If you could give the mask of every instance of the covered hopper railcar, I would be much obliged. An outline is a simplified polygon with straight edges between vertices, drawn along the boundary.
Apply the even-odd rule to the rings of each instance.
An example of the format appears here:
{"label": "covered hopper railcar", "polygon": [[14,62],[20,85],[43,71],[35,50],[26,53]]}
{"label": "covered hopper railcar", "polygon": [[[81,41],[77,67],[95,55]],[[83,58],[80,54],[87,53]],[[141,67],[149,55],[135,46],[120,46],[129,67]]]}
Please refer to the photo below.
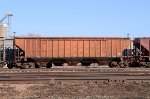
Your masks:
{"label": "covered hopper railcar", "polygon": [[34,60],[35,65],[50,67],[53,65],[58,66],[67,65],[71,66],[72,65],[81,65],[86,66],[94,64],[103,65],[115,66],[116,62],[118,64],[122,61],[127,59],[131,57],[131,55],[130,51],[132,46],[131,47],[131,42],[132,42],[130,38],[107,37],[15,37],[14,41],[17,51],[17,53],[15,50],[15,60],[19,60],[23,57],[27,57],[29,61]]}
{"label": "covered hopper railcar", "polygon": [[134,61],[136,61],[136,65],[145,66],[146,67],[150,67],[150,38],[148,37],[144,37],[142,38],[135,38],[133,42],[134,48],[134,52],[133,56],[134,54],[133,58],[134,56]]}

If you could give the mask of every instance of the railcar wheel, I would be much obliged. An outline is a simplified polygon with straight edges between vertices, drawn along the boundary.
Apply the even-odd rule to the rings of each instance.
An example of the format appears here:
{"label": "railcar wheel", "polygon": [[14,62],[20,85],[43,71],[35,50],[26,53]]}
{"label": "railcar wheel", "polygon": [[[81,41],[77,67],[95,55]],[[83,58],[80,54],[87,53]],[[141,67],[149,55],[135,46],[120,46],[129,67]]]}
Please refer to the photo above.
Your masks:
{"label": "railcar wheel", "polygon": [[146,62],[140,62],[140,67],[145,67],[147,65]]}
{"label": "railcar wheel", "polygon": [[120,62],[119,65],[120,68],[125,68],[129,66],[127,62]]}
{"label": "railcar wheel", "polygon": [[129,63],[128,62],[124,62],[124,67],[126,67],[124,68],[129,67]]}
{"label": "railcar wheel", "polygon": [[113,61],[109,63],[109,67],[111,68],[119,66],[117,65],[119,64],[115,61]]}
{"label": "railcar wheel", "polygon": [[13,61],[9,61],[11,62],[7,62],[7,66],[9,69],[13,69],[11,68],[15,67],[15,65]]}
{"label": "railcar wheel", "polygon": [[122,62],[120,62],[119,65],[120,68],[124,68],[124,63]]}
{"label": "railcar wheel", "polygon": [[150,62],[147,62],[147,66],[146,64],[145,68],[150,68]]}
{"label": "railcar wheel", "polygon": [[35,60],[31,58],[27,58],[26,61],[27,59],[28,64],[28,68],[32,68],[31,67],[29,64],[31,62],[35,64],[35,68],[40,68],[40,67]]}

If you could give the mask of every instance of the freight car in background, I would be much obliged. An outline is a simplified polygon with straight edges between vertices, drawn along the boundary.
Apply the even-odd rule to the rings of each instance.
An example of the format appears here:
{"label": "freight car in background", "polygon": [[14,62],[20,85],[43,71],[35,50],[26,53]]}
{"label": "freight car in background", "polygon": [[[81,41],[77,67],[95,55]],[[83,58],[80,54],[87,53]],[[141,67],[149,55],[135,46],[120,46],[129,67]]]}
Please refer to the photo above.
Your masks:
{"label": "freight car in background", "polygon": [[[39,68],[44,66],[45,67],[49,68],[53,65],[58,66],[75,66],[82,65],[80,66],[99,65],[109,65],[109,67],[120,67],[137,66],[141,66],[148,67],[150,64],[149,65],[150,56],[149,51],[150,53],[150,38],[136,38],[133,42],[130,38],[108,37],[15,37],[13,41],[14,45],[13,50],[14,48],[13,55],[14,59],[8,62],[7,62],[10,67],[18,67],[27,68],[32,67]],[[6,57],[6,59],[10,59],[8,58]],[[7,56],[9,56],[8,53]]]}
{"label": "freight car in background", "polygon": [[133,58],[134,56],[134,61],[137,61],[136,64],[137,65],[143,66],[150,67],[150,37],[146,37],[142,38],[135,38],[133,42],[134,49],[134,53],[133,56],[134,54]]}

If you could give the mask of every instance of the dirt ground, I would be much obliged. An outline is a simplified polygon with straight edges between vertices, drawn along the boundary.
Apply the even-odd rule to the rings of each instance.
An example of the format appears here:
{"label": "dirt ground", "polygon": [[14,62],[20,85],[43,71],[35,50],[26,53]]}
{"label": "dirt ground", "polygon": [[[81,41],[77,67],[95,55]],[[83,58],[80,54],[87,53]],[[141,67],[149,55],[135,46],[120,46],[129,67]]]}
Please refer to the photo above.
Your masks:
{"label": "dirt ground", "polygon": [[150,99],[150,83],[145,83],[147,82],[141,83],[113,83],[109,84],[97,83],[89,83],[85,82],[81,83],[82,82],[72,83],[62,83],[48,82],[50,83],[42,84],[2,84],[1,82],[0,87],[0,95],[1,99],[43,99]]}

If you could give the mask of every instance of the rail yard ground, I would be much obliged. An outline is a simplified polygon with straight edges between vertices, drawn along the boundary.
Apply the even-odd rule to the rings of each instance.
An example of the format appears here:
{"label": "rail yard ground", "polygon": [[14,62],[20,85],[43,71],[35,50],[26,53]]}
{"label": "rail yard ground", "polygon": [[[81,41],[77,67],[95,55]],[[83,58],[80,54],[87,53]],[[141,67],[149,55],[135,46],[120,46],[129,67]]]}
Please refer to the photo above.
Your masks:
{"label": "rail yard ground", "polygon": [[95,84],[91,83],[83,83],[76,81],[73,83],[69,83],[71,82],[65,83],[56,83],[38,84],[0,84],[0,97],[6,99],[6,98],[10,99],[15,98],[21,99],[20,98],[30,99],[34,99],[39,98],[43,99],[47,98],[52,99],[119,99],[117,98],[126,99],[149,99],[150,97],[150,84],[146,83],[127,83],[122,84],[118,83],[108,84],[103,84],[99,83]]}
{"label": "rail yard ground", "polygon": [[63,68],[55,67],[51,69],[0,69],[0,97],[4,99],[13,99],[11,98],[18,99],[22,98],[25,99],[38,99],[36,98],[45,99],[45,98],[52,99],[150,99],[150,68],[111,68],[113,69],[107,68],[73,68],[75,67]]}

